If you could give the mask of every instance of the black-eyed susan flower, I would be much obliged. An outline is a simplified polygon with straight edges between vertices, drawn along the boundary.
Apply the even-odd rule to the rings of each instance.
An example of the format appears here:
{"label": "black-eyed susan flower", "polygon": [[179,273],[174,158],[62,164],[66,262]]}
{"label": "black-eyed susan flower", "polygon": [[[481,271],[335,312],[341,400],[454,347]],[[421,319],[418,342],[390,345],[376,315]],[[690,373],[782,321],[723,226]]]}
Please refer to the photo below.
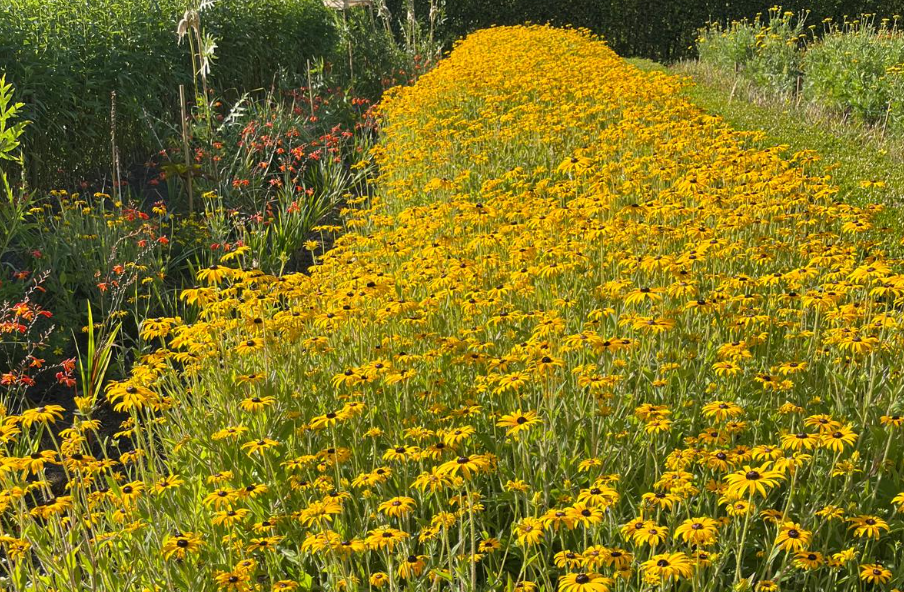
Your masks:
{"label": "black-eyed susan flower", "polygon": [[62,419],[62,415],[65,410],[62,406],[56,405],[46,405],[28,409],[21,414],[18,421],[23,428],[28,428],[35,424],[53,424],[58,420]]}
{"label": "black-eyed susan flower", "polygon": [[825,563],[825,559],[822,553],[815,551],[801,550],[796,553],[795,556],[794,562],[799,568],[807,570],[813,570],[819,568]]}
{"label": "black-eyed susan flower", "polygon": [[402,496],[397,496],[384,502],[379,505],[378,510],[385,515],[389,517],[399,517],[408,515],[412,510],[416,503],[413,498]]}
{"label": "black-eyed susan flower", "polygon": [[892,572],[879,563],[874,563],[872,564],[864,564],[860,566],[860,579],[870,584],[885,584],[892,578]]}
{"label": "black-eyed susan flower", "polygon": [[823,433],[822,440],[823,446],[834,452],[839,453],[844,451],[848,447],[853,446],[859,436],[852,430],[850,426],[843,426]]}
{"label": "black-eyed susan flower", "polygon": [[596,573],[585,573],[584,572],[567,574],[560,577],[557,590],[560,592],[608,592],[614,583],[611,579]]}
{"label": "black-eyed susan flower", "polygon": [[575,569],[581,566],[583,562],[581,554],[566,549],[556,554],[553,559],[553,562],[557,567],[565,569]]}
{"label": "black-eyed susan flower", "polygon": [[714,519],[707,517],[700,517],[686,519],[675,529],[674,538],[683,540],[686,543],[703,547],[712,545],[716,542],[718,535],[718,524]]}
{"label": "black-eyed susan flower", "polygon": [[386,549],[391,550],[400,542],[410,537],[409,534],[403,531],[387,526],[382,526],[376,529],[371,530],[365,540],[365,542],[369,548],[379,550]]}
{"label": "black-eyed susan flower", "polygon": [[658,580],[664,581],[669,579],[688,578],[692,577],[693,573],[693,565],[690,559],[683,553],[665,553],[655,555],[648,560],[642,563],[641,567],[644,573]]}
{"label": "black-eyed susan flower", "polygon": [[410,555],[405,558],[405,560],[399,563],[398,568],[399,577],[403,579],[411,579],[420,576],[423,572],[426,566],[426,561],[427,557],[423,555]]}
{"label": "black-eyed susan flower", "polygon": [[868,515],[861,515],[847,519],[851,524],[848,529],[853,531],[854,536],[861,538],[868,538],[879,539],[882,531],[888,531],[890,528],[887,522],[880,517]]}
{"label": "black-eyed susan flower", "polygon": [[786,552],[797,552],[808,547],[811,541],[812,536],[812,532],[804,529],[798,523],[790,522],[786,522],[780,526],[778,534],[775,541],[775,546]]}
{"label": "black-eyed susan flower", "polygon": [[256,455],[261,455],[268,450],[279,446],[279,442],[275,440],[266,437],[258,440],[249,441],[242,445],[242,449],[250,456]]}
{"label": "black-eyed susan flower", "polygon": [[783,476],[779,471],[771,469],[768,462],[758,467],[753,467],[746,465],[741,469],[726,476],[725,480],[727,484],[726,494],[738,498],[745,498],[757,493],[764,497],[768,494],[768,491],[776,487]]}
{"label": "black-eyed susan flower", "polygon": [[544,524],[540,519],[533,517],[526,517],[516,524],[514,529],[517,541],[519,545],[527,547],[539,544],[544,538]]}
{"label": "black-eyed susan flower", "polygon": [[246,592],[251,589],[250,580],[251,582],[251,575],[243,571],[219,571],[214,578],[220,590],[228,592]]}
{"label": "black-eyed susan flower", "polygon": [[496,426],[507,428],[506,437],[516,437],[521,433],[526,431],[534,425],[542,423],[535,411],[528,411],[524,412],[520,409],[510,414],[504,415],[497,421]]}
{"label": "black-eyed susan flower", "polygon": [[166,538],[163,543],[162,550],[165,559],[176,558],[182,560],[189,554],[197,551],[205,544],[197,533],[189,532],[184,532]]}
{"label": "black-eyed susan flower", "polygon": [[370,585],[376,588],[380,589],[384,587],[389,581],[389,577],[387,573],[383,572],[375,572],[370,575],[369,581]]}

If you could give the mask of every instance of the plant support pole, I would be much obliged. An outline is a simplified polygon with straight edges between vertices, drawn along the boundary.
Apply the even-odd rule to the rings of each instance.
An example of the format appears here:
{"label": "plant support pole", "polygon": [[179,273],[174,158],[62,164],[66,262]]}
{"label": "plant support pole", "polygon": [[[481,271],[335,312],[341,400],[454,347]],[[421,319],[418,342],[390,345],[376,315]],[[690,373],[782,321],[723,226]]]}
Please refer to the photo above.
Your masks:
{"label": "plant support pole", "polygon": [[184,85],[180,85],[180,99],[182,123],[183,148],[186,170],[185,172],[187,181],[188,205],[189,214],[193,213],[193,195],[191,161],[188,128],[187,107],[186,102]]}

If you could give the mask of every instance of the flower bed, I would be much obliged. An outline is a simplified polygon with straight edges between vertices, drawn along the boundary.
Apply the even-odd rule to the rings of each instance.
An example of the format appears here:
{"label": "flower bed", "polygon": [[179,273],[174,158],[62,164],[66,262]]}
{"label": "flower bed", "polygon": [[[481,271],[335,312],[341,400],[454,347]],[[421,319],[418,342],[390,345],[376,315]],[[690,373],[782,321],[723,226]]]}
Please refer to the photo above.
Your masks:
{"label": "flower bed", "polygon": [[[601,42],[580,31],[518,26],[478,31],[414,86],[393,92],[383,101],[378,198],[352,200],[343,235],[308,275],[273,276],[216,264],[198,273],[200,286],[182,295],[201,320],[156,319],[143,334],[164,346],[105,392],[118,411],[132,414],[111,443],[100,443],[88,404],[52,448],[38,448],[55,410],[33,410],[5,419],[0,501],[7,588],[125,590],[554,590],[573,592],[657,589],[859,590],[865,584],[900,584],[901,478],[901,299],[904,277],[896,272],[899,247],[870,225],[875,209],[843,205],[812,154],[750,147],[751,138],[700,112],[679,95],[681,80],[627,66]],[[65,471],[66,489],[53,492],[40,478],[55,463]]]}

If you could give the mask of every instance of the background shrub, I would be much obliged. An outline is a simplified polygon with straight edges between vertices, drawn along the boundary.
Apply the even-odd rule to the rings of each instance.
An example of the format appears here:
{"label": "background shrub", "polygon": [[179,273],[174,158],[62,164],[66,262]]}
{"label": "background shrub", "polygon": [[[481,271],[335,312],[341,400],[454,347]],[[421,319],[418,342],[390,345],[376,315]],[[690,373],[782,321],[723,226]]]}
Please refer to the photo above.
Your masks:
{"label": "background shrub", "polygon": [[724,26],[720,23],[710,23],[700,31],[697,41],[697,49],[700,61],[722,68],[737,71],[751,62],[755,53],[757,40],[758,24],[745,19],[740,21],[735,20]]}
{"label": "background shrub", "polygon": [[[185,0],[6,0],[0,4],[0,69],[18,88],[18,98],[25,103],[25,116],[35,122],[26,139],[27,171],[32,182],[45,186],[89,177],[111,169],[111,92],[116,91],[116,143],[123,162],[140,161],[160,146],[157,140],[175,122],[179,103],[178,85],[192,83],[191,65],[187,47],[177,45],[175,29],[186,7]],[[331,13],[317,0],[219,0],[204,12],[204,25],[217,39],[217,62],[210,81],[218,91],[269,87],[278,78],[294,84],[309,58],[328,55],[337,41]]]}
{"label": "background shrub", "polygon": [[745,19],[728,24],[712,23],[701,30],[696,43],[700,61],[719,67],[733,69],[751,82],[765,88],[782,93],[795,93],[799,85],[801,62],[801,53],[799,49],[805,42],[804,25],[807,13],[796,14],[790,11],[784,11],[779,7],[772,7],[764,21],[759,15],[752,21]]}
{"label": "background shrub", "polygon": [[840,26],[827,22],[827,34],[817,43],[808,48],[803,60],[803,66],[806,73],[804,93],[807,98],[851,115],[867,123],[883,125],[887,118],[896,121],[903,113],[898,113],[901,96],[901,78],[894,67],[904,63],[904,34],[893,22],[883,21],[877,24],[868,18],[864,21],[846,21]]}
{"label": "background shrub", "polygon": [[[613,48],[622,56],[640,56],[665,62],[693,55],[695,33],[708,22],[753,19],[759,13],[765,14],[776,2],[764,0],[569,0],[447,0],[445,7],[444,34],[453,39],[478,28],[494,25],[520,24],[526,21],[585,27],[604,36]],[[809,9],[814,23],[825,17],[840,18],[844,16],[871,13],[892,15],[903,11],[900,0],[797,0],[782,3],[786,9],[795,13]],[[404,14],[398,9],[408,0],[386,0],[394,14]],[[420,14],[426,14],[431,0],[414,0]]]}

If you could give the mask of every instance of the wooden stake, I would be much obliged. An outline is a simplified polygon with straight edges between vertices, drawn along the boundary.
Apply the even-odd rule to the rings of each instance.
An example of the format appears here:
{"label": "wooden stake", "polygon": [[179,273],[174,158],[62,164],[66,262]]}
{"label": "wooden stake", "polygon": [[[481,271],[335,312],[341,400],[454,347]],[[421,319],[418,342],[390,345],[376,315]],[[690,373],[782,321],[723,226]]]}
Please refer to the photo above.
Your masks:
{"label": "wooden stake", "polygon": [[118,193],[120,186],[119,164],[116,146],[116,90],[111,91],[111,155],[112,159],[111,164],[112,168],[113,186],[112,194],[115,200],[122,200]]}
{"label": "wooden stake", "polygon": [[186,170],[188,203],[189,214],[193,213],[193,184],[191,164],[190,145],[189,139],[187,107],[185,96],[185,92],[184,85],[180,85],[180,98],[182,122],[182,126],[183,146]]}

